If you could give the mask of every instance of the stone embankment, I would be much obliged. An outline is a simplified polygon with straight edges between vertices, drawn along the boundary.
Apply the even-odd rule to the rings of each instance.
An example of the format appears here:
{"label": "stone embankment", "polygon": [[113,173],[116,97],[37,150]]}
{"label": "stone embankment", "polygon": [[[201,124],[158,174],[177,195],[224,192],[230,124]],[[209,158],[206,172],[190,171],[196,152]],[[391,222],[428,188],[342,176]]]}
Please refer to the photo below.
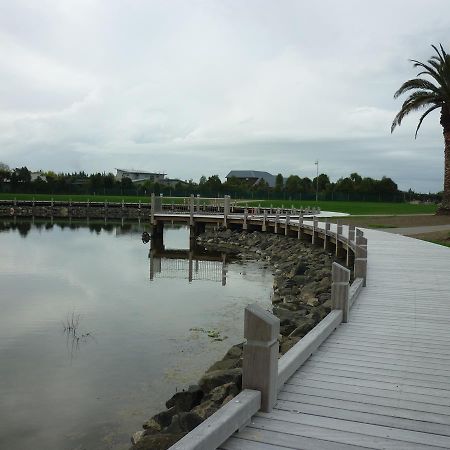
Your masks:
{"label": "stone embankment", "polygon": [[[225,231],[209,231],[198,237],[198,244],[209,250],[218,250],[237,254],[242,260],[254,259],[271,268],[274,275],[273,312],[280,320],[280,354],[285,353],[327,315],[331,308],[331,267],[335,255],[297,239],[273,234],[256,232],[250,233],[227,230]],[[133,443],[132,450],[160,450],[168,448],[238,394],[241,389],[243,344],[232,346],[222,360],[217,362],[210,367],[196,385],[192,385],[185,391],[176,393],[166,404],[167,409],[154,416],[143,425],[143,431],[136,432],[132,439]]]}
{"label": "stone embankment", "polygon": [[25,202],[29,204],[20,204],[18,201],[15,206],[12,202],[9,204],[0,204],[0,217],[17,217],[68,218],[106,218],[148,218],[150,213],[150,208],[148,204],[130,206],[117,203],[111,204],[101,204],[97,203],[91,204],[84,203],[80,204],[70,204],[41,205],[37,204],[33,206],[30,202]]}

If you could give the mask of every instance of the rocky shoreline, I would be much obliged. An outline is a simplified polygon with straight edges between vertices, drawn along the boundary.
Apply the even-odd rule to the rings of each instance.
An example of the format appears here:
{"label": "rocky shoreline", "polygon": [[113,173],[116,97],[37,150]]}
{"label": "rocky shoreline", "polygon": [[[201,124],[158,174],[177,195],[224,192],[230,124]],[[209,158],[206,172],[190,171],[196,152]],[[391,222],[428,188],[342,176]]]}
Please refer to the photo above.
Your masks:
{"label": "rocky shoreline", "polygon": [[[295,238],[259,232],[226,231],[208,231],[197,238],[197,243],[209,250],[215,250],[237,254],[239,258],[257,260],[273,270],[274,278],[274,289],[272,299],[272,311],[280,320],[280,355],[284,354],[331,311],[331,267],[336,255]],[[177,393],[166,402],[167,409],[157,414],[143,424],[143,430],[135,433],[132,438],[133,445],[130,450],[163,450],[168,448],[238,394],[241,389],[243,343],[230,348],[222,360],[216,362],[210,367],[196,385],[189,386],[187,390]]]}

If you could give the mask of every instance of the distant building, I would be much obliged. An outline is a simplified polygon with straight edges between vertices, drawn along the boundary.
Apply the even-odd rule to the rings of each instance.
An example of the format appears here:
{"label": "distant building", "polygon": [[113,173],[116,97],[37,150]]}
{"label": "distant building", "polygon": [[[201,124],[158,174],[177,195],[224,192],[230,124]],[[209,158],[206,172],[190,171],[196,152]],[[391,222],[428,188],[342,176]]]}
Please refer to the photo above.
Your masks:
{"label": "distant building", "polygon": [[236,178],[247,182],[253,186],[258,184],[263,179],[270,187],[275,188],[276,176],[271,174],[267,172],[260,171],[244,170],[231,170],[226,177],[228,181],[231,178]]}
{"label": "distant building", "polygon": [[31,182],[35,181],[39,179],[43,181],[47,181],[45,173],[42,171],[38,171],[36,172],[30,172]]}
{"label": "distant building", "polygon": [[117,173],[116,176],[116,180],[120,181],[123,178],[129,178],[134,183],[138,183],[148,181],[157,182],[159,183],[164,182],[165,173],[156,173],[144,171],[129,170],[121,169],[116,169]]}

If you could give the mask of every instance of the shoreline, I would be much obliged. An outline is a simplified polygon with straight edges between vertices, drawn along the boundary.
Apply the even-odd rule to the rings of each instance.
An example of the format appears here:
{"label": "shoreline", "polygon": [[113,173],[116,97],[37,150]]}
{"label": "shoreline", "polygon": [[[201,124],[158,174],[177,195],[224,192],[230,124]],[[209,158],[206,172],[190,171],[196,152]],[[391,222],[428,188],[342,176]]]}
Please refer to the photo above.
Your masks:
{"label": "shoreline", "polygon": [[[272,299],[272,311],[280,320],[280,330],[279,343],[280,355],[284,354],[326,316],[331,309],[331,264],[336,259],[334,254],[294,238],[261,232],[215,231],[207,231],[197,238],[197,244],[204,246],[206,250],[213,250],[237,254],[238,258],[256,260],[265,264],[272,269],[274,278]],[[143,424],[143,430],[133,433],[131,450],[164,450],[168,448],[238,394],[241,389],[242,343],[231,347],[222,359],[210,366],[197,384],[191,385],[185,390],[177,393],[166,402],[166,409],[153,416]]]}

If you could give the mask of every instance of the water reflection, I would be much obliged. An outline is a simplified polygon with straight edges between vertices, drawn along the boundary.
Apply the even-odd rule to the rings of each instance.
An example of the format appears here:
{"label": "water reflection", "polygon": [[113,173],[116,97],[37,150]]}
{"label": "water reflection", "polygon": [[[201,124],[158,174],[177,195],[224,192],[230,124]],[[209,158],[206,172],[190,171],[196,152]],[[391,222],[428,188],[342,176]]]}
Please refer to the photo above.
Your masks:
{"label": "water reflection", "polygon": [[197,245],[196,240],[190,240],[190,249],[165,249],[162,237],[156,236],[151,239],[151,244],[149,252],[149,275],[151,282],[156,278],[174,278],[187,279],[190,284],[194,280],[205,280],[217,282],[221,282],[222,286],[226,286],[227,264],[227,255],[221,252],[207,251],[204,247]]}

